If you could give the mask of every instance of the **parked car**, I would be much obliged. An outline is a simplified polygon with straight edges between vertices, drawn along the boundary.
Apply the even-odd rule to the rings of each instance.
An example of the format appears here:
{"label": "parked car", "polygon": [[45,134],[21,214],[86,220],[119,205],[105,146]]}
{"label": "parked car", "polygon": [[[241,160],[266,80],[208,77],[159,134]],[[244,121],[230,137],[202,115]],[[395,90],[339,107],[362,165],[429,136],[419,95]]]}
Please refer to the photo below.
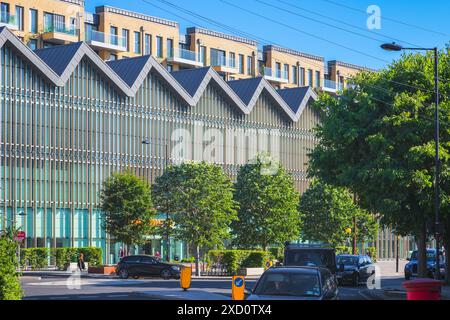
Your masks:
{"label": "parked car", "polygon": [[358,255],[342,254],[336,256],[337,272],[337,280],[339,284],[348,283],[358,286],[361,281],[367,281],[371,276],[375,274],[375,266],[367,255]]}
{"label": "parked car", "polygon": [[180,277],[180,266],[175,264],[168,263],[163,261],[157,257],[145,255],[133,255],[131,256],[127,256],[122,258],[118,264],[116,270],[117,275],[122,279],[126,279],[130,277],[136,278],[141,277],[161,277],[164,279],[168,279],[172,278],[179,279]]}
{"label": "parked car", "polygon": [[[405,280],[409,280],[413,277],[418,277],[418,250],[412,252],[411,256],[407,260],[409,261],[405,266],[404,270]],[[427,262],[426,260],[427,268],[427,276],[430,278],[434,278],[435,267],[436,263],[435,261],[436,255],[436,249],[427,249]],[[443,278],[445,275],[445,261],[441,251],[440,253],[440,273]]]}
{"label": "parked car", "polygon": [[338,288],[334,277],[328,269],[320,267],[272,267],[264,272],[256,284],[247,300],[334,300],[338,298]]}
{"label": "parked car", "polygon": [[284,266],[299,266],[320,267],[327,268],[334,276],[336,273],[336,257],[334,249],[322,244],[316,245],[312,245],[292,244],[286,243],[284,253]]}

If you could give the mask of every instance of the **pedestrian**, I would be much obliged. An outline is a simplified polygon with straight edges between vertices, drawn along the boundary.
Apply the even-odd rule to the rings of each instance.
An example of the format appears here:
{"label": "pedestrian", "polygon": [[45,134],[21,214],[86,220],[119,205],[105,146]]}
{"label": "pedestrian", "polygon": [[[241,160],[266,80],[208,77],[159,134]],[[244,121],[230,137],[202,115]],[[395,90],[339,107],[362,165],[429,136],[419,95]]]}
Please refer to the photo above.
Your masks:
{"label": "pedestrian", "polygon": [[119,259],[121,260],[125,255],[123,247],[120,247],[119,254]]}
{"label": "pedestrian", "polygon": [[161,257],[161,255],[159,251],[158,250],[155,254],[155,258],[156,256],[159,260]]}
{"label": "pedestrian", "polygon": [[78,260],[78,267],[80,271],[81,271],[85,270],[84,255],[83,253],[80,253]]}

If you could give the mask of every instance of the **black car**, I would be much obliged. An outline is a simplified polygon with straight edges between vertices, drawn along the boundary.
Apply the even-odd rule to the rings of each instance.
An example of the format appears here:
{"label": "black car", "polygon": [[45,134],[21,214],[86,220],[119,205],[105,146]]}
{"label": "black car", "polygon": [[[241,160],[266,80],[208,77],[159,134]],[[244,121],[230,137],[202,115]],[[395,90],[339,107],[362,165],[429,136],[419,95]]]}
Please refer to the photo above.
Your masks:
{"label": "black car", "polygon": [[256,284],[247,300],[333,300],[338,299],[338,287],[335,278],[327,268],[315,267],[272,267],[264,272]]}
{"label": "black car", "polygon": [[164,262],[157,257],[145,255],[133,255],[131,256],[127,256],[121,259],[117,266],[116,270],[116,274],[122,279],[126,279],[130,277],[136,278],[141,277],[161,277],[164,279],[171,279],[169,278],[180,279],[180,265],[172,264]]}
{"label": "black car", "polygon": [[369,257],[365,255],[358,255],[342,254],[336,256],[336,262],[338,270],[336,275],[339,284],[344,283],[350,283],[356,286],[358,286],[361,281],[367,281],[371,276],[375,274],[375,266]]}
{"label": "black car", "polygon": [[327,245],[321,244],[314,245],[292,244],[286,243],[284,253],[284,266],[298,266],[321,267],[329,269],[334,276],[336,272],[336,259],[335,250]]}

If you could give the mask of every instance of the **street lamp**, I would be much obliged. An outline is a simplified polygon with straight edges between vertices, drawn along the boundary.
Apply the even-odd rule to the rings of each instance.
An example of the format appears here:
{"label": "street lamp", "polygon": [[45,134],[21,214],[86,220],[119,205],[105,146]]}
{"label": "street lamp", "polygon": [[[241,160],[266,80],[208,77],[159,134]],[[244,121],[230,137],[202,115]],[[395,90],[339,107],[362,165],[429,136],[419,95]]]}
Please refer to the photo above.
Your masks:
{"label": "street lamp", "polygon": [[430,48],[412,48],[404,47],[395,43],[386,43],[381,45],[381,48],[387,51],[418,50],[417,51],[434,51],[434,70],[435,102],[435,179],[434,183],[435,187],[435,228],[436,254],[435,279],[440,280],[439,236],[440,232],[440,197],[439,182],[440,178],[439,139],[439,89],[438,60],[438,47]]}

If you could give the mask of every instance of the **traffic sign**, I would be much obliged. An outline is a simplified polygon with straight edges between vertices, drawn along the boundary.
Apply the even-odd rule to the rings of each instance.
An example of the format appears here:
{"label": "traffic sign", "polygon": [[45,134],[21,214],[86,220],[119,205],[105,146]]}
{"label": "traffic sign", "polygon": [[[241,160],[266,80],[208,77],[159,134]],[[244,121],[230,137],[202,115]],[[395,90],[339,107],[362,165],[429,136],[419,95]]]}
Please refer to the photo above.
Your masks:
{"label": "traffic sign", "polygon": [[242,276],[233,276],[232,281],[232,299],[235,300],[244,300],[245,294],[245,278]]}
{"label": "traffic sign", "polygon": [[21,241],[20,242],[25,240],[26,236],[26,233],[23,231],[18,231],[16,237],[15,235],[15,240],[17,241]]}

